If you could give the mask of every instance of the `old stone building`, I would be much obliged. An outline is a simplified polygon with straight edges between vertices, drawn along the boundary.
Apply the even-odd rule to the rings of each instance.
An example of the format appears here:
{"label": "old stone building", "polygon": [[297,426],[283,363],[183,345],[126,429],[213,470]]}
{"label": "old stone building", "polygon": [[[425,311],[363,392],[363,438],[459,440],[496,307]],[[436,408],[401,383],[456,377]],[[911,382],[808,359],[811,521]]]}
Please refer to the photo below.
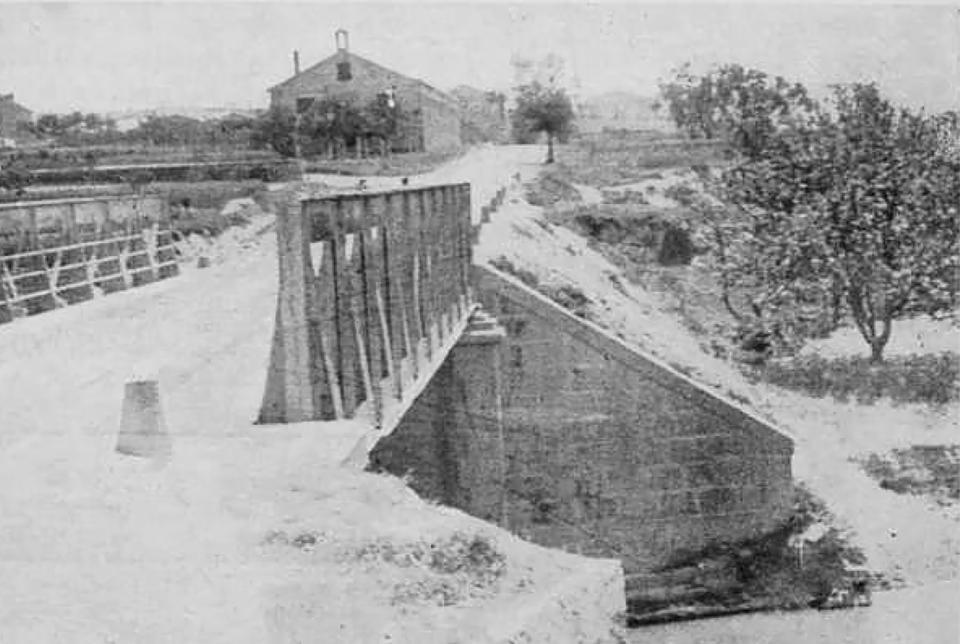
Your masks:
{"label": "old stone building", "polygon": [[21,125],[32,121],[32,112],[28,109],[17,103],[14,99],[14,94],[10,94],[0,95],[0,139],[9,139],[14,140],[20,138],[20,129]]}
{"label": "old stone building", "polygon": [[392,147],[399,150],[441,152],[458,149],[461,144],[460,110],[458,104],[452,97],[421,80],[405,76],[351,52],[348,46],[348,32],[339,29],[335,35],[337,52],[303,71],[299,69],[299,55],[294,51],[294,75],[270,89],[271,106],[284,106],[301,112],[307,109],[316,101],[327,99],[340,100],[360,108],[382,95],[395,102],[405,116],[401,130],[392,143]]}

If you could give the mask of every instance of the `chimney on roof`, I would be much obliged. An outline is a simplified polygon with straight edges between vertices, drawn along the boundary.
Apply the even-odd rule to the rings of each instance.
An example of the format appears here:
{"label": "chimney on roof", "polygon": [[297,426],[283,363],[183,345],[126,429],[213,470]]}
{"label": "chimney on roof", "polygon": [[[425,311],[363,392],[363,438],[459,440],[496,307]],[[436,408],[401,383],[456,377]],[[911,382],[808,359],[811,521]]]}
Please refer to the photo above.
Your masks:
{"label": "chimney on roof", "polygon": [[335,32],[335,40],[338,53],[342,55],[348,53],[348,31],[341,28]]}
{"label": "chimney on roof", "polygon": [[352,77],[352,72],[348,54],[348,32],[342,28],[335,31],[335,38],[337,49],[337,77],[338,81],[350,81]]}
{"label": "chimney on roof", "polygon": [[293,50],[293,55],[294,75],[300,75],[300,59],[298,50]]}

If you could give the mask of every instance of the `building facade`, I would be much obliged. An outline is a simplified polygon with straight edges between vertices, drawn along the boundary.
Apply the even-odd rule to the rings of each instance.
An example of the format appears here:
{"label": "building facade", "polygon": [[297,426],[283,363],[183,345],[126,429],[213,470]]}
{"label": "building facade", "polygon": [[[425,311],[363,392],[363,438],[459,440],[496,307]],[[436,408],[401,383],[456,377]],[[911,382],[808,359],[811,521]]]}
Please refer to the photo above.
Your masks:
{"label": "building facade", "polygon": [[393,142],[394,149],[413,151],[444,152],[456,150],[461,146],[460,106],[452,97],[421,80],[405,76],[348,51],[348,33],[340,29],[336,34],[337,50],[335,54],[300,72],[298,53],[294,53],[294,76],[269,89],[272,107],[285,107],[301,112],[309,108],[313,103],[328,99],[339,100],[360,108],[383,95],[394,101],[406,118],[402,122],[401,130]]}
{"label": "building facade", "polygon": [[0,139],[5,139],[14,140],[19,138],[20,128],[23,124],[32,122],[32,112],[28,109],[17,103],[14,99],[14,94],[10,94],[0,95]]}

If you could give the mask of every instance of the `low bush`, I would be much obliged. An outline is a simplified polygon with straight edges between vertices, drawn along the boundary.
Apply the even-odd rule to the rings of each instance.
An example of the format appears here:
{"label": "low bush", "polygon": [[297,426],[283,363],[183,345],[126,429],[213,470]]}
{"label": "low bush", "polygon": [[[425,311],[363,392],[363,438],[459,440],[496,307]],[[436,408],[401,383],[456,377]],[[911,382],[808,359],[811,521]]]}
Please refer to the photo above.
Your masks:
{"label": "low bush", "polygon": [[387,563],[401,568],[416,569],[420,574],[394,585],[392,598],[394,604],[427,603],[448,606],[460,603],[472,596],[489,593],[496,582],[505,575],[507,565],[505,556],[488,537],[457,532],[446,538],[430,542],[396,543],[383,539],[370,543],[358,550],[354,556],[361,561]]}
{"label": "low bush", "polygon": [[[734,543],[716,543],[698,552],[679,552],[670,564],[657,572],[666,580],[683,581],[674,592],[686,588],[689,599],[634,596],[628,597],[629,625],[635,626],[695,616],[716,615],[743,610],[800,609],[821,604],[833,589],[847,587],[852,581],[851,567],[865,564],[863,552],[848,543],[847,535],[829,525],[835,520],[821,501],[800,484],[794,487],[792,511],[780,528],[758,537]],[[795,548],[796,538],[815,524],[821,524],[822,531],[816,540],[806,541],[802,563]],[[877,575],[871,575],[873,584],[882,585],[888,583]]]}
{"label": "low bush", "polygon": [[353,176],[409,176],[427,173],[456,158],[463,152],[459,151],[448,151],[446,152],[417,152],[399,153],[385,157],[347,158],[335,159],[313,158],[305,159],[305,172],[312,173],[335,174]]}
{"label": "low bush", "polygon": [[164,183],[152,184],[149,191],[164,196],[169,203],[172,228],[184,236],[192,234],[207,234],[215,237],[231,226],[243,225],[249,223],[249,217],[241,211],[226,215],[221,214],[221,210],[226,203],[233,199],[242,198],[262,199],[265,193],[262,183],[257,181],[229,182],[206,181],[191,183]]}
{"label": "low bush", "polygon": [[694,204],[698,196],[698,192],[688,185],[681,183],[669,186],[664,192],[664,196],[671,199],[684,206],[688,207]]}
{"label": "low bush", "polygon": [[152,194],[165,195],[172,208],[185,206],[204,209],[214,208],[218,209],[232,199],[249,197],[256,198],[264,193],[264,187],[262,182],[254,180],[246,181],[212,181],[190,182],[164,182],[151,184],[147,191]]}
{"label": "low bush", "polygon": [[957,381],[960,374],[960,354],[947,353],[891,357],[882,363],[871,363],[867,357],[848,357],[828,359],[815,354],[803,355],[787,360],[770,362],[752,372],[758,378],[775,385],[804,392],[815,397],[831,396],[840,401],[855,400],[860,403],[869,404],[881,398],[888,398],[897,403],[923,403],[939,405],[958,399]]}
{"label": "low bush", "polygon": [[570,285],[553,286],[540,283],[538,278],[534,273],[515,266],[511,261],[504,256],[500,256],[489,262],[496,269],[515,277],[531,288],[546,296],[579,317],[588,318],[589,306],[594,302],[578,288]]}
{"label": "low bush", "polygon": [[171,218],[172,229],[184,237],[194,234],[217,237],[229,227],[248,223],[249,219],[239,214],[223,215],[216,209],[191,209],[183,213],[175,213]]}
{"label": "low bush", "polygon": [[574,182],[599,187],[630,183],[648,178],[657,171],[670,168],[712,167],[725,164],[727,160],[721,145],[713,142],[693,141],[679,139],[646,141],[642,140],[627,140],[617,134],[609,133],[589,140],[581,140],[559,147],[558,156],[569,169],[571,178]]}
{"label": "low bush", "polygon": [[537,180],[526,185],[525,200],[533,206],[547,207],[552,206],[562,201],[571,202],[578,202],[582,200],[580,193],[572,183],[570,170],[563,164],[559,163],[551,166],[541,172]]}
{"label": "low bush", "polygon": [[886,455],[872,454],[858,461],[865,472],[878,481],[881,488],[902,494],[913,494],[933,497],[938,503],[946,505],[960,501],[960,469],[957,464],[960,460],[960,446],[923,445],[902,449],[896,449]]}
{"label": "low bush", "polygon": [[563,285],[556,287],[545,285],[541,285],[538,290],[558,304],[569,310],[575,315],[582,318],[588,318],[589,307],[593,301],[578,288],[570,285]]}
{"label": "low bush", "polygon": [[532,272],[515,266],[510,260],[503,256],[500,256],[490,261],[490,263],[494,268],[517,278],[528,286],[535,289],[539,289],[539,278]]}

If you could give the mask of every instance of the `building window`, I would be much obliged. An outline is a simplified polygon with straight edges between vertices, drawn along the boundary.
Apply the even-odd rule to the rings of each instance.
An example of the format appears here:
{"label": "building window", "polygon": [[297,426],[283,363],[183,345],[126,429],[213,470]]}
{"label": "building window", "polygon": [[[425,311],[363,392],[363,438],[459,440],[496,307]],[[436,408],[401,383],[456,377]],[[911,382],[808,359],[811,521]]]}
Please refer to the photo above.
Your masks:
{"label": "building window", "polygon": [[352,76],[351,70],[351,66],[349,61],[345,61],[343,62],[337,63],[337,77],[338,81],[347,81],[351,80]]}
{"label": "building window", "polygon": [[391,86],[391,87],[387,89],[381,94],[384,98],[386,104],[388,108],[392,109],[396,108],[397,104],[396,99],[396,90],[395,86]]}
{"label": "building window", "polygon": [[296,102],[296,111],[301,114],[305,112],[310,109],[314,102],[314,98],[310,97],[303,98],[298,98]]}

